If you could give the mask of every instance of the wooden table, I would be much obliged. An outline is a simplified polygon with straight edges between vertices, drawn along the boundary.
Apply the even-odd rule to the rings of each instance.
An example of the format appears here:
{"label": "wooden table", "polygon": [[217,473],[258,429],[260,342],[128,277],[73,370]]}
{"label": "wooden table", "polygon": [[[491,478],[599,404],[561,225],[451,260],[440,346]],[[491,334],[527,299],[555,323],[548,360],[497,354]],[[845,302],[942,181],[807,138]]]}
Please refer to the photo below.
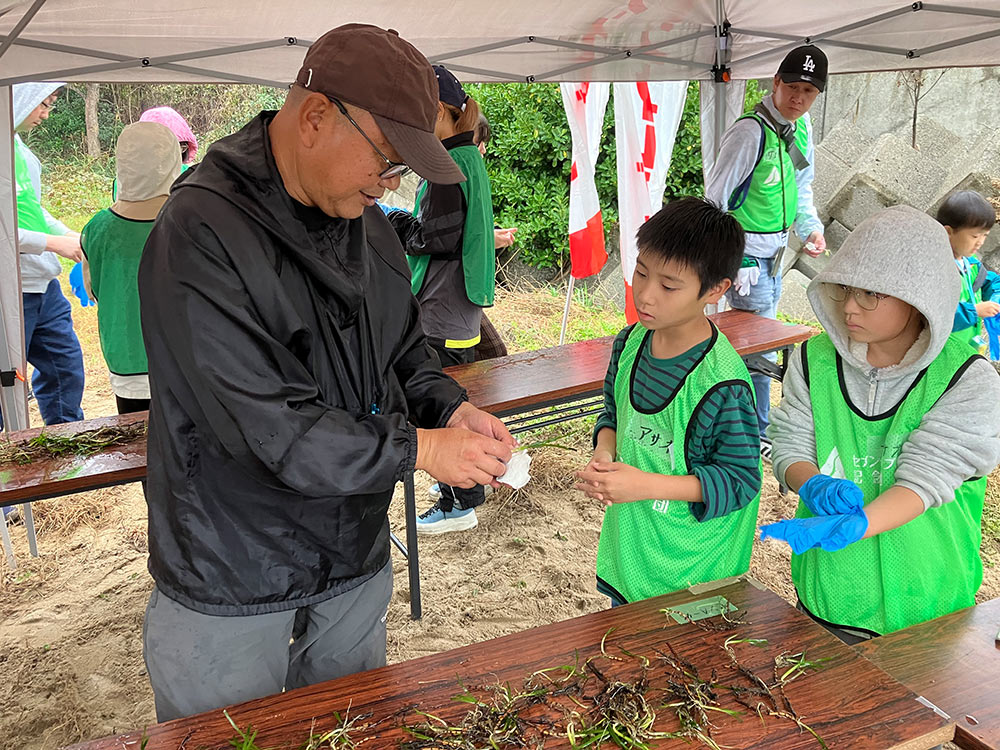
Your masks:
{"label": "wooden table", "polygon": [[[589,397],[600,397],[614,337],[606,337],[445,369],[466,388],[472,404],[504,418]],[[0,471],[0,507],[143,480],[146,474],[146,442],[142,440],[85,457],[58,458]],[[744,359],[770,352],[788,350],[817,333],[812,327],[784,323],[742,311],[730,310],[710,316]],[[411,473],[404,478],[404,488],[407,542],[405,546],[393,536],[393,543],[408,558],[411,611],[414,620],[421,616],[416,528],[416,502]],[[147,418],[147,412],[100,418],[46,428],[49,432],[70,435],[103,426],[120,425]],[[599,398],[591,404],[590,412],[571,409],[541,421],[516,418],[510,421],[512,431],[521,431],[582,416],[600,408]],[[13,441],[37,435],[40,429],[8,434]],[[37,554],[29,516],[29,539],[32,554]],[[13,553],[8,547],[8,557],[13,566]]]}
{"label": "wooden table", "polygon": [[[919,749],[930,748],[953,737],[954,725],[917,701],[915,695],[774,594],[743,580],[728,585],[704,586],[697,594],[683,591],[269,697],[226,709],[241,729],[251,725],[260,731],[257,741],[261,747],[299,747],[308,736],[314,721],[316,731],[336,727],[332,713],[372,714],[370,722],[383,720],[378,726],[351,735],[367,750],[396,747],[405,736],[400,721],[417,722],[413,706],[456,724],[470,706],[452,699],[464,688],[509,682],[516,689],[536,670],[574,664],[595,656],[595,665],[610,677],[632,682],[638,675],[637,664],[620,649],[651,658],[650,697],[658,708],[655,729],[676,730],[677,724],[669,709],[659,708],[668,671],[654,649],[666,652],[670,647],[695,665],[705,679],[716,668],[720,684],[739,683],[721,646],[729,636],[767,638],[766,646],[731,645],[741,662],[767,681],[774,683],[774,657],[783,651],[806,653],[810,659],[829,658],[821,670],[803,675],[785,689],[798,716],[822,737],[831,750]],[[143,736],[149,737],[146,750],[226,747],[234,732],[219,709],[204,714],[74,746],[74,750],[138,750]],[[765,726],[755,713],[747,711],[739,718],[713,713],[714,738],[722,747],[819,750],[818,741],[787,719],[767,717]],[[746,624],[731,632],[706,632],[695,623],[676,624],[659,611],[663,608],[721,594],[745,612]],[[673,739],[652,742],[653,747],[682,750],[701,746]],[[545,748],[570,747],[566,737],[549,736]],[[730,694],[720,690],[723,708],[740,709]],[[606,637],[606,652],[624,660],[616,663],[600,655],[602,639]],[[593,696],[599,685],[594,677],[583,694]],[[561,712],[542,709],[542,715],[557,720]],[[718,616],[705,622],[721,623]]]}
{"label": "wooden table", "polygon": [[[601,393],[611,354],[614,337],[610,336],[463,365],[445,369],[467,389],[471,403],[499,416],[508,416],[515,413],[542,408]],[[816,329],[803,325],[785,323],[738,310],[729,310],[709,316],[730,341],[740,356],[746,359],[762,354],[790,349],[817,333]]]}
{"label": "wooden table", "polygon": [[1000,599],[996,599],[866,642],[855,647],[865,657],[949,715],[956,723],[955,744],[971,750],[1000,749],[1000,644],[995,640],[1000,632]]}

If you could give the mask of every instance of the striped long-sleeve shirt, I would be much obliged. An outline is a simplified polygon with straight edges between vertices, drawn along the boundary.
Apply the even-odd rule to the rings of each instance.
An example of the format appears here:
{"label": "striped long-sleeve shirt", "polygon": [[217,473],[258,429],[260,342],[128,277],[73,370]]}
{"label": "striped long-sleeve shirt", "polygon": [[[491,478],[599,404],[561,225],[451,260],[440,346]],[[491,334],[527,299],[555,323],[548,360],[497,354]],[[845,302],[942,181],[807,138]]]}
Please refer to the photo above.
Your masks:
{"label": "striped long-sleeve shirt", "polygon": [[[759,467],[759,434],[752,391],[748,386],[733,385],[718,389],[700,405],[692,417],[696,424],[687,455],[688,470],[701,482],[703,502],[690,504],[692,513],[700,521],[707,521],[743,508],[756,497],[762,485]],[[660,411],[667,405],[687,375],[702,356],[709,343],[708,338],[679,356],[668,359],[653,358],[647,341],[640,351],[632,395],[635,405],[645,411]],[[604,409],[596,423],[594,437],[604,428],[617,429],[617,410],[615,396],[615,383],[620,358],[631,327],[627,327],[615,338],[608,371],[603,385]]]}

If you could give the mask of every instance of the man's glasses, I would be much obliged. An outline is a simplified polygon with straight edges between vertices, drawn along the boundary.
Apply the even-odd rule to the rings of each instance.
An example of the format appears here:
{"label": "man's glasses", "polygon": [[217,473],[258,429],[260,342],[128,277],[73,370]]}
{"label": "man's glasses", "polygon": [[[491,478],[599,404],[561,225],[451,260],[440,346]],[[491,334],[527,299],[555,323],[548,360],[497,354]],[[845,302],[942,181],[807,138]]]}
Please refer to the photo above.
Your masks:
{"label": "man's glasses", "polygon": [[372,147],[376,152],[388,166],[379,175],[380,180],[387,180],[397,177],[401,177],[409,173],[411,170],[406,164],[392,161],[379,148],[369,137],[348,112],[342,103],[337,99],[328,95],[324,94],[330,101],[336,105],[339,110]]}
{"label": "man's glasses", "polygon": [[842,303],[846,301],[850,296],[854,297],[858,305],[863,309],[869,311],[875,310],[880,302],[889,296],[884,294],[878,293],[841,284],[826,284],[828,294],[833,301]]}

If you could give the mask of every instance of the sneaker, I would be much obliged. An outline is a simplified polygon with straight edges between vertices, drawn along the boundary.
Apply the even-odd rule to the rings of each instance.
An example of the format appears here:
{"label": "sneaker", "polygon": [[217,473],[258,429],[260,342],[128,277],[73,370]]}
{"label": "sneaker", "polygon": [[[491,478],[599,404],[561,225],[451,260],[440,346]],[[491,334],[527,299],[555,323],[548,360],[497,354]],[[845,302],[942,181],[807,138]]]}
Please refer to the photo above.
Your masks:
{"label": "sneaker", "polygon": [[9,525],[15,525],[23,522],[21,510],[20,506],[5,506],[2,510],[5,522]]}
{"label": "sneaker", "polygon": [[773,448],[772,443],[767,437],[761,437],[760,442],[760,454],[762,459],[766,462],[770,463],[772,459],[772,452]]}
{"label": "sneaker", "polygon": [[[442,493],[439,483],[433,483],[428,490],[428,494],[432,499],[436,501],[440,500]],[[494,492],[494,487],[485,484],[484,489],[484,497],[489,498]]]}
{"label": "sneaker", "polygon": [[473,529],[479,524],[474,508],[464,510],[457,508],[447,512],[443,511],[438,503],[431,507],[417,518],[417,533],[431,535]]}

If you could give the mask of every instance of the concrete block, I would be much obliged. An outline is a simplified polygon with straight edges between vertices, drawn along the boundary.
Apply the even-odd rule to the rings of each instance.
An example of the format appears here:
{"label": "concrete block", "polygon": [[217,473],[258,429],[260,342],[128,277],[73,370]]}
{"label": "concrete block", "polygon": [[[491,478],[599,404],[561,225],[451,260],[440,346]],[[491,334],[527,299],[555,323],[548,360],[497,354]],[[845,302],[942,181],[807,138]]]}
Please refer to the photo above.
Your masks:
{"label": "concrete block", "polygon": [[831,254],[839,250],[843,243],[851,232],[840,222],[836,220],[832,220],[825,228],[824,236],[827,243],[827,247]]}
{"label": "concrete block", "polygon": [[829,132],[820,145],[824,150],[844,163],[850,165],[856,165],[874,144],[874,140],[849,120],[842,120]]}
{"label": "concrete block", "polygon": [[936,161],[947,170],[951,170],[955,164],[967,158],[970,141],[962,138],[933,118],[920,118],[917,127],[917,149],[926,157]]}
{"label": "concrete block", "polygon": [[806,292],[810,279],[796,270],[789,270],[782,279],[782,293],[778,306],[778,312],[795,321],[812,322],[818,322],[807,296]]}
{"label": "concrete block", "polygon": [[838,124],[816,148],[815,159],[815,175],[813,184],[814,200],[820,218],[826,223],[831,219],[829,208],[830,202],[839,186],[853,173],[855,166],[875,142],[852,123],[845,120]]}
{"label": "concrete block", "polygon": [[882,207],[899,204],[907,204],[922,210],[928,209],[947,177],[947,171],[934,160],[926,157],[892,134],[886,134],[879,138],[869,151],[858,162],[855,172],[846,179],[836,191],[828,206],[829,214],[851,231],[863,220]]}

